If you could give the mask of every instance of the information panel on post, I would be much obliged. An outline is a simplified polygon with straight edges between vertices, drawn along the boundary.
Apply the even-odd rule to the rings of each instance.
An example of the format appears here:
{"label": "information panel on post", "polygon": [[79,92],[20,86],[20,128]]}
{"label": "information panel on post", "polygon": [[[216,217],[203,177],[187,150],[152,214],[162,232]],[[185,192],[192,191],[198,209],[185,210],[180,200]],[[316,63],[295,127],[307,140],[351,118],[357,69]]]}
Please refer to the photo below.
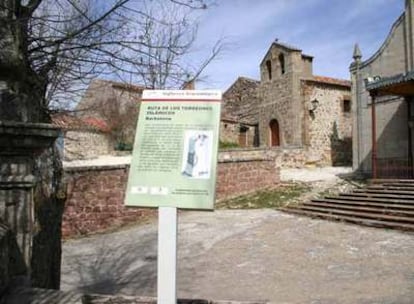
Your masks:
{"label": "information panel on post", "polygon": [[173,207],[189,209],[213,209],[214,205],[220,118],[221,104],[221,92],[214,90],[145,90],[142,97],[126,193],[125,205],[129,206],[150,207]]}

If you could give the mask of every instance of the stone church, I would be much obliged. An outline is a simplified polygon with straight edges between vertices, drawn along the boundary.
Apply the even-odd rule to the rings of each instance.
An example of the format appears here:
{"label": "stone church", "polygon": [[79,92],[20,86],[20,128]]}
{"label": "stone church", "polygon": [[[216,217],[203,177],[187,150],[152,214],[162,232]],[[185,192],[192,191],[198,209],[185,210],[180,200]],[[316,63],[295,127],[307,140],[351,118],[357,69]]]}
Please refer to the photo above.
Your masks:
{"label": "stone church", "polygon": [[222,141],[232,141],[243,147],[268,147],[272,149],[297,149],[301,151],[304,163],[312,163],[320,165],[347,165],[351,163],[352,155],[352,146],[351,142],[352,128],[351,82],[346,80],[332,78],[313,75],[312,69],[313,57],[302,53],[301,49],[280,42],[276,40],[271,45],[260,64],[260,81],[241,77],[236,80],[223,95],[224,103],[222,125]]}

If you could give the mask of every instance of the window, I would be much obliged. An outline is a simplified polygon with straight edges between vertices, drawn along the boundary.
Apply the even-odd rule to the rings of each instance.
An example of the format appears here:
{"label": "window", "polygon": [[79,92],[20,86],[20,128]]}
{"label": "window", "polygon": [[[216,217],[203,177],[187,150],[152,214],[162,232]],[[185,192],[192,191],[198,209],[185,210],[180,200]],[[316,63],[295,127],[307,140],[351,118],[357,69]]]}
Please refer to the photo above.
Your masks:
{"label": "window", "polygon": [[279,61],[281,74],[282,76],[285,72],[285,64],[284,55],[282,54],[279,55]]}
{"label": "window", "polygon": [[272,70],[271,61],[269,60],[266,61],[266,66],[268,75],[268,79],[271,80],[272,78]]}
{"label": "window", "polygon": [[346,113],[350,113],[351,111],[351,100],[349,99],[344,99],[343,102],[343,112]]}

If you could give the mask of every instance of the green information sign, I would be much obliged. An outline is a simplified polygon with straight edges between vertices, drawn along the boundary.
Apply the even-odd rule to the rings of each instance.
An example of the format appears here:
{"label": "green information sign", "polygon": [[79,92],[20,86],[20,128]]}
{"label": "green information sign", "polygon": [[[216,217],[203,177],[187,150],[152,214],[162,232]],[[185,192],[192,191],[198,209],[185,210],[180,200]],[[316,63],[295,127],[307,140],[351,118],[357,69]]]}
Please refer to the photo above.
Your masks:
{"label": "green information sign", "polygon": [[214,209],[217,156],[221,101],[221,92],[209,90],[145,90],[143,94],[133,152],[133,156],[130,169],[125,202],[126,206],[155,207],[173,207],[193,209]]}

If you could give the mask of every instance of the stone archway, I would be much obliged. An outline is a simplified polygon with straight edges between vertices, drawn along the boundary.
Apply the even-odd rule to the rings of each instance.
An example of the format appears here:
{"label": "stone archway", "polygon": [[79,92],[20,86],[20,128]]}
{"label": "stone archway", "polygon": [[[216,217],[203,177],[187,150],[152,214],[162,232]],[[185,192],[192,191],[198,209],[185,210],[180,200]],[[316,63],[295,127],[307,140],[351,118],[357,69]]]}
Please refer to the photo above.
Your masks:
{"label": "stone archway", "polygon": [[276,119],[272,119],[269,123],[269,139],[270,146],[280,146],[280,135],[279,124],[277,120]]}

